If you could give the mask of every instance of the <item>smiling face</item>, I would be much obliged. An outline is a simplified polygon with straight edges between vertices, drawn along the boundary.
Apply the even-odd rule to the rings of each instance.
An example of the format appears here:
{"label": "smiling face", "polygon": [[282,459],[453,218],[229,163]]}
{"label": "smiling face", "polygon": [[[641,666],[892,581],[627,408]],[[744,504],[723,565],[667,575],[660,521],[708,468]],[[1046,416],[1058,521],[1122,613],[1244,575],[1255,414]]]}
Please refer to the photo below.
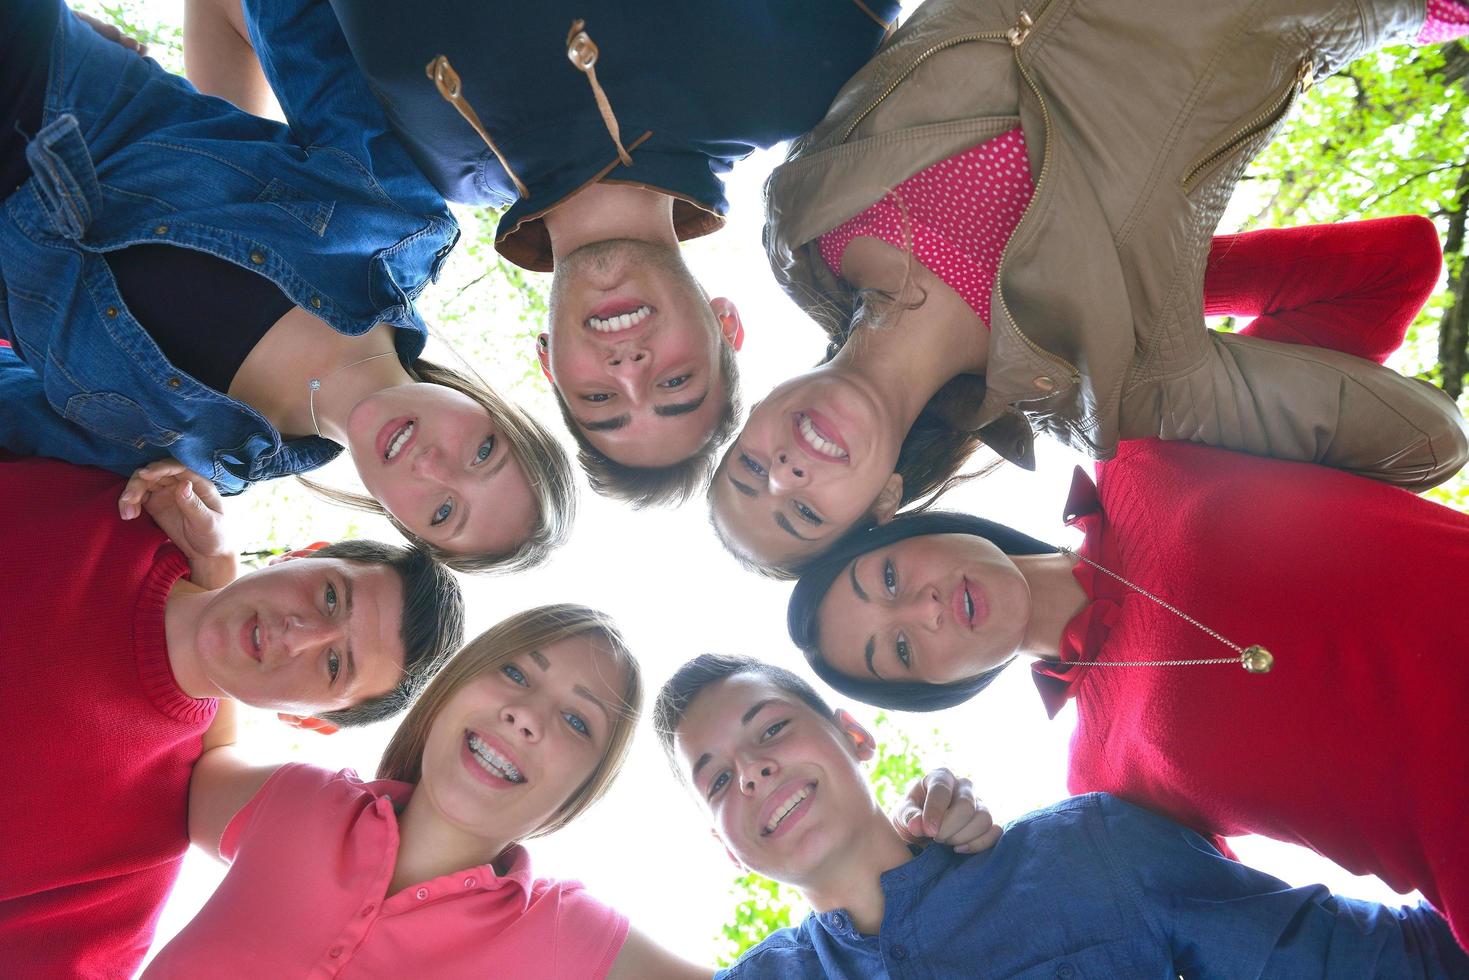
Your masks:
{"label": "smiling face", "polygon": [[444,385],[417,383],[384,388],[357,403],[348,419],[349,449],[360,477],[368,492],[417,537],[452,554],[498,554],[512,551],[529,536],[538,516],[538,506],[523,470],[498,426],[480,403]]}
{"label": "smiling face", "polygon": [[759,674],[742,672],[703,689],[689,704],[673,738],[680,769],[710,814],[716,834],[740,864],[775,879],[797,885],[812,881],[847,860],[875,806],[859,767],[858,740],[794,696]]}
{"label": "smiling face", "polygon": [[392,690],[401,680],[404,651],[401,634],[403,584],[397,572],[385,565],[368,565],[331,558],[306,558],[283,562],[251,573],[213,594],[203,610],[189,644],[199,668],[218,693],[259,708],[308,715],[344,708]]}
{"label": "smiling face", "polygon": [[838,369],[819,368],[778,386],[751,411],[748,421],[719,466],[710,493],[714,518],[727,542],[759,562],[788,567],[820,553],[859,520],[871,516],[889,519],[899,503],[902,480],[893,473],[904,434],[893,432],[886,413],[866,387]]}
{"label": "smiling face", "polygon": [[591,776],[607,750],[627,680],[625,668],[616,662],[604,638],[584,633],[552,643],[469,680],[448,699],[433,720],[424,748],[418,794],[422,794],[442,820],[471,834],[505,841],[522,839],[543,827]]}
{"label": "smiling face", "polygon": [[1029,585],[1015,564],[995,544],[971,534],[914,536],[857,557],[831,585],[818,610],[819,648],[824,659],[838,671],[858,678],[941,684],[967,679],[1007,661],[1025,639],[1031,612]]}
{"label": "smiling face", "polygon": [[642,467],[668,466],[689,457],[709,441],[726,399],[724,381],[719,370],[719,345],[724,342],[719,313],[734,313],[726,300],[709,301],[684,265],[676,249],[633,240],[612,240],[587,245],[557,260],[550,299],[550,326],[540,358],[583,435],[601,452],[620,464]]}

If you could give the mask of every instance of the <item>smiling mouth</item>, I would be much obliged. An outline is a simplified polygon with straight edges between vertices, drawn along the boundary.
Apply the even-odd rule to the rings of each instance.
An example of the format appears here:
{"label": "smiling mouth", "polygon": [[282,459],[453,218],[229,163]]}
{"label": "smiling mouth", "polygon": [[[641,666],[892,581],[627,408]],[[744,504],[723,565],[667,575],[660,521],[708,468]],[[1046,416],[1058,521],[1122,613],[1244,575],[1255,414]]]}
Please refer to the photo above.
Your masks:
{"label": "smiling mouth", "polygon": [[849,453],[837,443],[823,436],[810,416],[803,412],[798,412],[796,418],[796,428],[802,440],[812,453],[820,457],[840,462],[846,462],[849,458]]}
{"label": "smiling mouth", "polygon": [[602,334],[610,334],[629,329],[642,323],[653,313],[653,308],[649,305],[643,304],[630,311],[606,317],[592,316],[587,317],[585,324],[592,330]]}
{"label": "smiling mouth", "polygon": [[809,783],[795,791],[777,807],[776,811],[761,832],[762,836],[769,836],[775,832],[784,820],[800,806],[815,790],[815,783]]}
{"label": "smiling mouth", "polygon": [[466,741],[471,754],[482,767],[493,775],[512,783],[525,783],[526,779],[510,760],[496,751],[472,732],[466,732]]}
{"label": "smiling mouth", "polygon": [[416,427],[416,422],[409,421],[397,430],[389,440],[386,450],[383,455],[384,462],[393,460],[411,439]]}

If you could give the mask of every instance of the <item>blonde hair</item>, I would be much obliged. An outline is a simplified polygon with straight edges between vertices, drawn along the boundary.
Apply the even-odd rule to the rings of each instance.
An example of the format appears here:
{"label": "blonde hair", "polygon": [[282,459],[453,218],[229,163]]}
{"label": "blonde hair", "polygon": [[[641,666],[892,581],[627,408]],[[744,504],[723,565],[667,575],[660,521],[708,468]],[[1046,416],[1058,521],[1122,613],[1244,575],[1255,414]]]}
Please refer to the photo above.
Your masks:
{"label": "blonde hair", "polygon": [[505,553],[452,554],[416,536],[371,496],[326,486],[298,475],[298,480],[314,492],[332,502],[386,517],[404,537],[427,551],[434,559],[457,571],[521,570],[538,565],[567,540],[575,516],[576,498],[571,460],[564,449],[545,427],[508,399],[503,398],[475,374],[459,371],[420,359],[406,370],[415,381],[443,385],[474,400],[492,417],[505,438],[508,447],[526,475],[537,504],[538,517],[527,539]]}
{"label": "blonde hair", "polygon": [[440,670],[401,722],[385,750],[376,777],[416,784],[420,778],[423,752],[433,723],[442,708],[465,684],[486,673],[499,670],[511,661],[564,639],[586,635],[602,639],[610,650],[612,661],[626,671],[620,705],[614,705],[613,727],[604,750],[593,772],[549,819],[527,837],[545,836],[565,826],[604,795],[625,763],[642,705],[642,685],[640,669],[612,619],[604,613],[576,604],[556,604],[533,608],[510,617],[473,639]]}

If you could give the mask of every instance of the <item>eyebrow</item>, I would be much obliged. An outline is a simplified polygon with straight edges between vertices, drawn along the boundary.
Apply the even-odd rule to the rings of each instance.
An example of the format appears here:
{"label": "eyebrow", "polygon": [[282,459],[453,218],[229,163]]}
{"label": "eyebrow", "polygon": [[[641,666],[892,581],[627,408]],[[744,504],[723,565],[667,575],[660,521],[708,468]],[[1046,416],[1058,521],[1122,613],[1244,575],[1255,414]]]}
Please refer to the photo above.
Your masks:
{"label": "eyebrow", "polygon": [[[760,701],[747,710],[741,719],[742,726],[747,724],[763,709],[773,703],[779,703],[781,699],[772,697]],[[692,768],[690,773],[691,781],[697,776],[702,768],[713,758],[712,753],[703,753]]]}
{"label": "eyebrow", "polygon": [[349,687],[355,682],[357,675],[356,664],[352,646],[350,625],[353,608],[353,599],[354,591],[352,579],[344,576],[345,607],[348,625],[346,649],[347,671],[347,683],[343,687]]}
{"label": "eyebrow", "polygon": [[539,651],[533,650],[527,655],[544,671],[550,671],[550,666],[549,661]]}
{"label": "eyebrow", "polygon": [[595,432],[614,431],[625,427],[631,422],[631,416],[628,412],[609,419],[597,421],[576,420],[581,427],[588,431]]}
{"label": "eyebrow", "polygon": [[869,597],[859,584],[856,571],[857,559],[853,559],[849,566],[849,575],[851,586],[856,596],[863,602],[870,602]]}
{"label": "eyebrow", "polygon": [[656,416],[663,417],[676,417],[694,412],[703,404],[709,393],[707,389],[706,391],[693,400],[681,403],[666,405],[655,405],[653,411]]}
{"label": "eyebrow", "polygon": [[602,712],[605,720],[609,723],[611,722],[612,714],[605,702],[588,689],[581,685],[576,685],[573,689],[575,693],[583,697],[592,701]]}
{"label": "eyebrow", "polygon": [[751,487],[736,480],[733,475],[728,475],[729,482],[733,484],[739,492],[747,496],[753,497],[758,496],[758,491]]}
{"label": "eyebrow", "polygon": [[880,680],[884,679],[876,670],[874,665],[875,645],[875,637],[869,637],[864,649],[864,658],[868,670],[872,675]]}

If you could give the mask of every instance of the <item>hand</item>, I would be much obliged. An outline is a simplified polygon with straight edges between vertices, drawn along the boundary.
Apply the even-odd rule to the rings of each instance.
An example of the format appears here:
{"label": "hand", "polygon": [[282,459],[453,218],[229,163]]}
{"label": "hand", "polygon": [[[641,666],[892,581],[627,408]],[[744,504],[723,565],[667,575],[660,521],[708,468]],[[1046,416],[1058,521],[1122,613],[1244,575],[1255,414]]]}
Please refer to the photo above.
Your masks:
{"label": "hand", "polygon": [[119,515],[125,520],[136,519],[144,510],[190,561],[193,583],[207,589],[221,588],[235,579],[237,572],[236,556],[225,535],[222,499],[212,483],[175,460],[158,460],[134,472],[119,499]]}
{"label": "hand", "polygon": [[941,768],[932,771],[914,783],[905,799],[897,808],[892,817],[894,826],[902,837],[910,843],[932,842],[952,847],[958,853],[976,853],[992,847],[1001,836],[1002,828],[995,824],[987,808],[976,799],[969,778],[957,779],[949,770]]}
{"label": "hand", "polygon": [[108,40],[134,51],[140,56],[147,57],[147,45],[123,33],[120,28],[112,24],[83,13],[73,11],[74,15],[89,26],[98,34]]}

